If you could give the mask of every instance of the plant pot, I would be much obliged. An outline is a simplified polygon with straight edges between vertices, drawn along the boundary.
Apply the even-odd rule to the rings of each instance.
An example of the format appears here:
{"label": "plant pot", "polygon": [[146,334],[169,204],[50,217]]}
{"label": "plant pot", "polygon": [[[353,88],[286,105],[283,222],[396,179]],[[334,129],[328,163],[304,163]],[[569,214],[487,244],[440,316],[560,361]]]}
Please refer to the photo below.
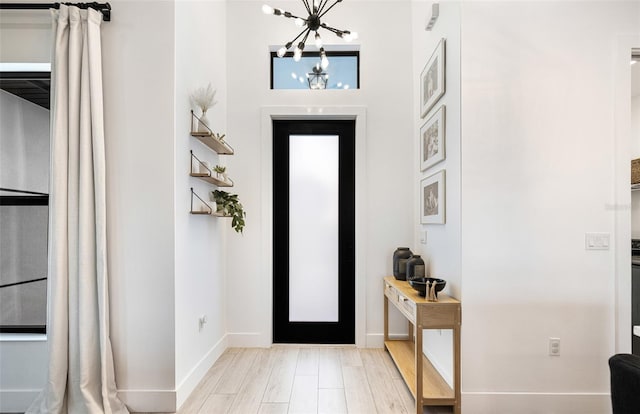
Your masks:
{"label": "plant pot", "polygon": [[210,132],[210,125],[209,127],[210,122],[206,114],[206,110],[205,110],[200,117],[197,130],[199,132],[207,133]]}

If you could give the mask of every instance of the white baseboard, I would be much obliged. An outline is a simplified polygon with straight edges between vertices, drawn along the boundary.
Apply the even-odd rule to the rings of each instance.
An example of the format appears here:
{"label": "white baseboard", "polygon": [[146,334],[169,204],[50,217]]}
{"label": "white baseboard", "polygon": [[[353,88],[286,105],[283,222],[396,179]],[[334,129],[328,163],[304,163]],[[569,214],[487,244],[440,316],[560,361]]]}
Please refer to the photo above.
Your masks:
{"label": "white baseboard", "polygon": [[179,408],[186,400],[200,382],[211,367],[227,348],[228,346],[228,340],[227,335],[224,335],[205,355],[191,370],[177,387],[176,400],[177,408]]}
{"label": "white baseboard", "polygon": [[[378,334],[366,334],[366,348],[384,348],[384,334],[380,333]],[[408,339],[407,333],[390,333],[389,335],[390,339],[395,340],[404,340]]]}
{"label": "white baseboard", "polygon": [[602,414],[611,413],[611,402],[609,393],[507,393],[485,392],[466,392],[462,391],[462,412],[477,414],[509,414],[513,413],[526,414],[552,413],[557,414]]}
{"label": "white baseboard", "polygon": [[131,412],[143,412],[147,413],[158,412],[162,412],[167,413],[176,411],[176,392],[173,390],[118,390],[118,396],[124,403]]}
{"label": "white baseboard", "polygon": [[272,340],[268,338],[262,333],[227,333],[228,347],[235,347],[258,348],[266,348],[272,346]]}
{"label": "white baseboard", "polygon": [[160,412],[176,412],[203,378],[209,369],[228,347],[228,338],[226,334],[217,342],[186,376],[178,386],[176,390],[118,390],[118,395],[127,406],[131,412],[143,412],[147,413]]}
{"label": "white baseboard", "polygon": [[0,390],[0,413],[24,413],[42,390],[37,389],[28,389],[26,390]]}

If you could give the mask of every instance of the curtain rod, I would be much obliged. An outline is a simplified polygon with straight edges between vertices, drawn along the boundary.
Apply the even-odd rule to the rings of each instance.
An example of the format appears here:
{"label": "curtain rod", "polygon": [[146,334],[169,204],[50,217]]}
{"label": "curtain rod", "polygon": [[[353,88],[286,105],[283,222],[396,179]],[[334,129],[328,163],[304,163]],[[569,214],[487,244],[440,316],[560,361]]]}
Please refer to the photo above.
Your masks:
{"label": "curtain rod", "polygon": [[82,9],[92,8],[102,13],[104,21],[111,21],[111,7],[109,3],[99,3],[95,2],[85,3],[57,3],[0,3],[0,9],[17,10],[41,10],[53,8],[58,9],[61,4],[72,6],[76,6]]}

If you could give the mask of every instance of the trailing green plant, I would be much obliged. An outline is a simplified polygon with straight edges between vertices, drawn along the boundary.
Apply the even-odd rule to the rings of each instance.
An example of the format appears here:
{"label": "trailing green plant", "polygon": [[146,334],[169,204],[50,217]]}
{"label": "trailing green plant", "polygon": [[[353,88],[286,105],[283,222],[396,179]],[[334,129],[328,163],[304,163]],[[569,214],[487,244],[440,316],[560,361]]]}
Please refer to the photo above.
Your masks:
{"label": "trailing green plant", "polygon": [[214,167],[214,171],[221,174],[225,172],[226,171],[226,167],[224,166],[217,165]]}
{"label": "trailing green plant", "polygon": [[223,214],[232,218],[232,226],[237,233],[242,233],[245,225],[245,220],[246,214],[243,209],[243,207],[238,198],[238,194],[231,194],[225,191],[219,190],[214,190],[212,193],[213,198],[216,203],[216,207],[218,212]]}

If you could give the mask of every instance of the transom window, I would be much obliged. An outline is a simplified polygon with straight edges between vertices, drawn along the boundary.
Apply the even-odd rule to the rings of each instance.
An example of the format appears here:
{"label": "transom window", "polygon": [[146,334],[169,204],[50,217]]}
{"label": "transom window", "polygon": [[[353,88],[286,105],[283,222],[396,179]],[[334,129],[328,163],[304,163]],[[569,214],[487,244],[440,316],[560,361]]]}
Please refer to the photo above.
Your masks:
{"label": "transom window", "polygon": [[329,65],[324,70],[320,64],[320,56],[318,52],[304,52],[300,61],[296,62],[293,58],[293,53],[288,53],[282,58],[278,57],[275,52],[271,52],[271,89],[340,89],[344,90],[353,89],[359,89],[359,51],[327,51],[326,54],[329,60]]}

